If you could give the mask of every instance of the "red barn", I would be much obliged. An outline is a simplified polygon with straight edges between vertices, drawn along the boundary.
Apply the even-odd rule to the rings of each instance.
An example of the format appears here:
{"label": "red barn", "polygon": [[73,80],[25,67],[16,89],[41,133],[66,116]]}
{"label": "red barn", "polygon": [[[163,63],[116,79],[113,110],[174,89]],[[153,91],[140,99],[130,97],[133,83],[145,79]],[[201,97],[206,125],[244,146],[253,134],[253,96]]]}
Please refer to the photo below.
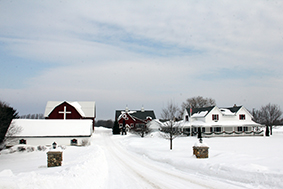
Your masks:
{"label": "red barn", "polygon": [[45,119],[65,119],[63,120],[70,119],[91,119],[93,122],[93,128],[94,130],[94,125],[96,114],[96,109],[95,102],[93,101],[76,101],[72,102],[62,101],[48,101],[46,106],[45,113],[44,115]]}
{"label": "red barn", "polygon": [[146,126],[147,123],[152,120],[156,118],[153,110],[144,110],[143,108],[140,110],[132,110],[130,111],[126,109],[127,110],[116,110],[116,113],[115,118],[118,122],[120,127],[122,127],[124,119],[127,128],[132,129],[140,128]]}

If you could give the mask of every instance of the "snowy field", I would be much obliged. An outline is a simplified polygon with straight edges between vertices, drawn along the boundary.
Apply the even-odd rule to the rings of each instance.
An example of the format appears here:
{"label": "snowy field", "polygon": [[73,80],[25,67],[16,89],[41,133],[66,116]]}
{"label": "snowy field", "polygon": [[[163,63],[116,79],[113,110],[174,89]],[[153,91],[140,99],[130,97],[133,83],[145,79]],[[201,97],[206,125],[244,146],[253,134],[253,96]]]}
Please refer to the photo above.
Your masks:
{"label": "snowy field", "polygon": [[192,154],[192,147],[197,140],[195,137],[182,137],[176,138],[173,142],[173,150],[169,151],[169,141],[159,137],[158,133],[149,134],[144,138],[134,135],[120,136],[112,136],[111,130],[103,128],[97,128],[92,138],[92,144],[87,147],[75,147],[67,146],[63,153],[63,164],[61,167],[47,168],[47,162],[46,151],[22,152],[9,153],[8,150],[1,151],[0,160],[0,188],[49,188],[105,188],[107,189],[118,188],[192,188],[283,188],[283,152],[282,148],[283,140],[283,129],[275,129],[272,137],[234,137],[205,138],[204,141],[209,147],[209,159],[196,159]]}

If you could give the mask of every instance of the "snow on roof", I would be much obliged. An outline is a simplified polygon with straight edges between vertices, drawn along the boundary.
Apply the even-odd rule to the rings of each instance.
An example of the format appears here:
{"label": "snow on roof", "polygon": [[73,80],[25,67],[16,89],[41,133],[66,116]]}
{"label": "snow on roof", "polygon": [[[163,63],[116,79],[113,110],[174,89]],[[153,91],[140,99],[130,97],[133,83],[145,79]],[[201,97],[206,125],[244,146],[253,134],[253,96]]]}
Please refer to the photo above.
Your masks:
{"label": "snow on roof", "polygon": [[81,105],[77,102],[70,102],[69,104],[73,106],[79,113],[82,117],[85,117],[85,114],[82,110],[82,109]]}
{"label": "snow on roof", "polygon": [[[66,102],[72,106],[80,113],[82,117],[95,117],[96,114],[95,109],[95,101],[76,101],[70,102],[66,101]],[[44,115],[44,117],[48,117],[48,116],[54,109],[56,107],[61,104],[65,102],[65,101],[48,101],[46,107]]]}
{"label": "snow on roof", "polygon": [[231,116],[236,114],[230,111],[232,110],[230,110],[225,108],[221,108],[220,110],[222,114],[226,116]]}
{"label": "snow on roof", "polygon": [[86,120],[88,119],[82,120],[53,120],[49,119],[47,120],[25,119],[14,119],[11,124],[12,125],[13,124],[17,127],[21,127],[21,132],[19,133],[14,134],[13,136],[17,137],[32,136],[37,136],[41,137],[48,136],[90,136],[92,133],[92,120]]}
{"label": "snow on roof", "polygon": [[135,120],[136,119],[140,120],[144,120],[148,119],[149,116],[152,119],[156,119],[155,115],[153,110],[133,110],[129,111],[121,110],[116,110],[115,117],[116,119],[117,117],[117,120],[121,119],[121,116],[126,113],[130,116]]}
{"label": "snow on roof", "polygon": [[192,118],[205,117],[205,115],[209,112],[207,111],[202,111],[195,113],[191,116]]}
{"label": "snow on roof", "polygon": [[131,114],[137,112],[135,111],[122,111],[119,117],[118,118],[119,121],[123,116],[123,118],[127,118],[125,116],[128,114],[135,122],[135,118],[132,116],[131,115]]}
{"label": "snow on roof", "polygon": [[136,111],[128,110],[130,111],[122,111],[121,114],[126,113],[131,114],[136,113]]}

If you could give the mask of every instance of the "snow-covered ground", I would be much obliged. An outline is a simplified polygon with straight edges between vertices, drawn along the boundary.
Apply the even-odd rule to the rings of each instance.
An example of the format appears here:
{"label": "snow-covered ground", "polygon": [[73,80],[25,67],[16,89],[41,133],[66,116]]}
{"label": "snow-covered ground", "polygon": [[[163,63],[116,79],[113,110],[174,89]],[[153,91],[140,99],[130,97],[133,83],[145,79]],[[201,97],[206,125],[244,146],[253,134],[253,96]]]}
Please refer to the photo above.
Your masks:
{"label": "snow-covered ground", "polygon": [[283,188],[283,158],[283,151],[281,146],[283,143],[283,129],[275,129],[272,137],[233,137],[205,138],[204,141],[209,147],[209,159],[196,159],[192,154],[192,147],[198,140],[194,137],[182,137],[176,138],[173,142],[173,150],[169,151],[169,141],[159,137],[159,133],[153,133],[143,138],[130,134],[126,136],[117,135],[113,137],[111,130],[103,128],[96,128],[92,138],[92,144],[87,147],[80,147],[68,146],[63,152],[63,164],[61,167],[47,168],[47,151],[21,152],[10,153],[6,150],[0,152],[0,188],[95,188],[182,188]]}

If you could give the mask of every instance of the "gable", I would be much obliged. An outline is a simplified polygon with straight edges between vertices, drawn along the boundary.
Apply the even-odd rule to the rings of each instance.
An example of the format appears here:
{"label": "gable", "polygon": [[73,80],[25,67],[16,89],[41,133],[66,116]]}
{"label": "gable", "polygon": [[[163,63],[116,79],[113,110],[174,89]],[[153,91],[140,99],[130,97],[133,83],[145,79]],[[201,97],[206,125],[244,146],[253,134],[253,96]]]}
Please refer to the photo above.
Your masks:
{"label": "gable", "polygon": [[237,117],[238,116],[241,114],[245,114],[246,116],[246,120],[252,120],[253,116],[252,115],[246,108],[242,106],[237,113]]}
{"label": "gable", "polygon": [[[48,101],[45,110],[44,117],[49,117],[49,116],[56,108],[64,103],[69,105],[70,107],[74,108],[76,112],[81,116],[78,117],[89,118],[95,118],[96,116],[96,111],[95,102],[93,101],[77,101],[71,102],[63,101]],[[63,111],[63,108],[62,110],[60,109],[60,111]],[[57,110],[57,114],[58,112],[59,110]]]}
{"label": "gable", "polygon": [[73,106],[66,102],[63,102],[54,108],[50,113],[47,118],[50,119],[82,119],[84,114],[83,114],[76,109],[77,108]]}

